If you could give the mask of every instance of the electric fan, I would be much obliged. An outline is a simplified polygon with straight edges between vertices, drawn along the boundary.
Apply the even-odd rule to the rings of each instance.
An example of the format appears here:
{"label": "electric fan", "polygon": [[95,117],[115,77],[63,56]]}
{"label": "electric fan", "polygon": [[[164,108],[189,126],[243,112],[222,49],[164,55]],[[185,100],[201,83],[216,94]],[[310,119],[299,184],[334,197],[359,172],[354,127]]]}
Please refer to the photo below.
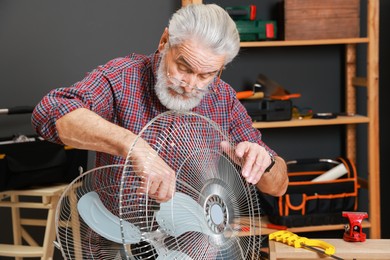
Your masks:
{"label": "electric fan", "polygon": [[[236,159],[231,149],[222,149],[221,142],[233,143],[218,125],[206,117],[190,112],[169,111],[157,116],[144,127],[131,147],[124,165],[111,165],[97,168],[82,174],[69,185],[60,199],[56,214],[57,244],[65,259],[243,259],[257,259],[260,255],[260,210],[255,187],[243,179]],[[160,203],[151,197],[145,188],[149,183],[143,172],[160,168],[158,156],[176,172],[176,181],[174,190],[169,201]],[[147,142],[155,152],[145,154],[141,168],[131,162],[132,155],[144,149],[140,143]]]}

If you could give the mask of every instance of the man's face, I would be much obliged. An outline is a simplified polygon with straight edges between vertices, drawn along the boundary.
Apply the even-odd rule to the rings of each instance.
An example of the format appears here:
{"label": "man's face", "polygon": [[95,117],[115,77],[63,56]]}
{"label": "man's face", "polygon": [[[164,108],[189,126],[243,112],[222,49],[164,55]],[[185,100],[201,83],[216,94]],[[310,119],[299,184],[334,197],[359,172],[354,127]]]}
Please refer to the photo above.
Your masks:
{"label": "man's face", "polygon": [[169,109],[174,110],[190,110],[198,105],[208,90],[208,86],[218,74],[224,64],[225,57],[221,55],[215,55],[198,44],[191,42],[186,42],[178,46],[172,47],[167,46],[161,54],[162,55],[161,62],[158,69],[157,74],[156,93],[161,103]]}

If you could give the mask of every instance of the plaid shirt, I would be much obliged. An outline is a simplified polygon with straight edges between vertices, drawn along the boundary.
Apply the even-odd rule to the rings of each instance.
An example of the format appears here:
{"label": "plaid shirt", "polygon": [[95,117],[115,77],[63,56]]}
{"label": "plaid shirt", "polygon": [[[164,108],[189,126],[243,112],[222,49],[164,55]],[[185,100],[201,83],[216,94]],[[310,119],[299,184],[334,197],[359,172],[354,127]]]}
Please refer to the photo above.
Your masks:
{"label": "plaid shirt", "polygon": [[[168,110],[160,102],[154,91],[154,87],[156,80],[156,73],[160,60],[160,56],[157,52],[148,56],[135,54],[120,58],[114,59],[90,72],[84,79],[67,88],[54,89],[44,97],[34,110],[32,118],[32,123],[37,132],[46,139],[53,142],[61,143],[54,123],[64,115],[78,108],[86,108],[93,111],[105,119],[138,134],[149,121],[158,115]],[[245,109],[236,97],[236,93],[233,88],[221,80],[215,79],[210,86],[211,91],[205,95],[200,104],[191,111],[205,116],[217,123],[232,139],[235,144],[244,141],[256,142],[263,146],[269,151],[275,153],[262,142],[260,131],[252,127],[252,121]],[[124,158],[98,152],[96,156],[96,166],[112,164],[124,164]]]}

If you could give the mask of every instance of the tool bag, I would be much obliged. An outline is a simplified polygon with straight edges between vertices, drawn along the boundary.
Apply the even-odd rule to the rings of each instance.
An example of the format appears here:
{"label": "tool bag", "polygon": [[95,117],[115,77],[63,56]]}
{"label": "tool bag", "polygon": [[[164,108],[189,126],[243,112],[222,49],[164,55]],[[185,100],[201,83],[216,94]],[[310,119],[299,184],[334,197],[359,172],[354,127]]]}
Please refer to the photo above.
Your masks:
{"label": "tool bag", "polygon": [[[289,184],[286,193],[280,197],[274,197],[262,194],[261,199],[263,210],[268,216],[271,223],[290,227],[295,227],[346,223],[346,219],[342,217],[342,211],[357,211],[357,201],[358,187],[356,167],[349,159],[340,157],[336,160],[326,159],[304,159],[287,162],[289,180]],[[339,178],[334,180],[314,182],[312,180],[320,175],[341,163],[344,165],[348,172]]]}
{"label": "tool bag", "polygon": [[29,138],[29,141],[15,142],[11,141],[7,142],[3,142],[0,146],[0,191],[15,189],[20,189],[37,186],[47,185],[57,183],[69,183],[80,174],[79,167],[86,168],[88,155],[86,150],[80,150],[46,141],[39,138]]}
{"label": "tool bag", "polygon": [[[16,189],[22,189],[34,186],[40,186],[58,183],[68,183],[78,176],[80,167],[87,169],[88,151],[84,150],[74,149],[70,147],[52,143],[44,140],[36,136],[16,135],[9,137],[4,137],[0,138],[0,191]],[[10,108],[0,109],[0,115],[8,115],[29,114],[33,111],[34,107],[30,106],[19,106]]]}

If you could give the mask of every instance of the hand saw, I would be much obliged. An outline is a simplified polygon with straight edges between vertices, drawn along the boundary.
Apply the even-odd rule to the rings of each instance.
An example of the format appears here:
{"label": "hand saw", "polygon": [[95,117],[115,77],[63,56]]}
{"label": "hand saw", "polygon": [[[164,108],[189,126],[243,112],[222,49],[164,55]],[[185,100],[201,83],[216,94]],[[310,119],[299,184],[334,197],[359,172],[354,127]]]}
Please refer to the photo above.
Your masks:
{"label": "hand saw", "polygon": [[298,93],[291,93],[284,88],[278,83],[270,79],[264,75],[259,73],[256,83],[259,86],[261,86],[261,91],[263,91],[266,98],[268,98],[280,100],[287,100],[291,98],[298,98],[302,95]]}

